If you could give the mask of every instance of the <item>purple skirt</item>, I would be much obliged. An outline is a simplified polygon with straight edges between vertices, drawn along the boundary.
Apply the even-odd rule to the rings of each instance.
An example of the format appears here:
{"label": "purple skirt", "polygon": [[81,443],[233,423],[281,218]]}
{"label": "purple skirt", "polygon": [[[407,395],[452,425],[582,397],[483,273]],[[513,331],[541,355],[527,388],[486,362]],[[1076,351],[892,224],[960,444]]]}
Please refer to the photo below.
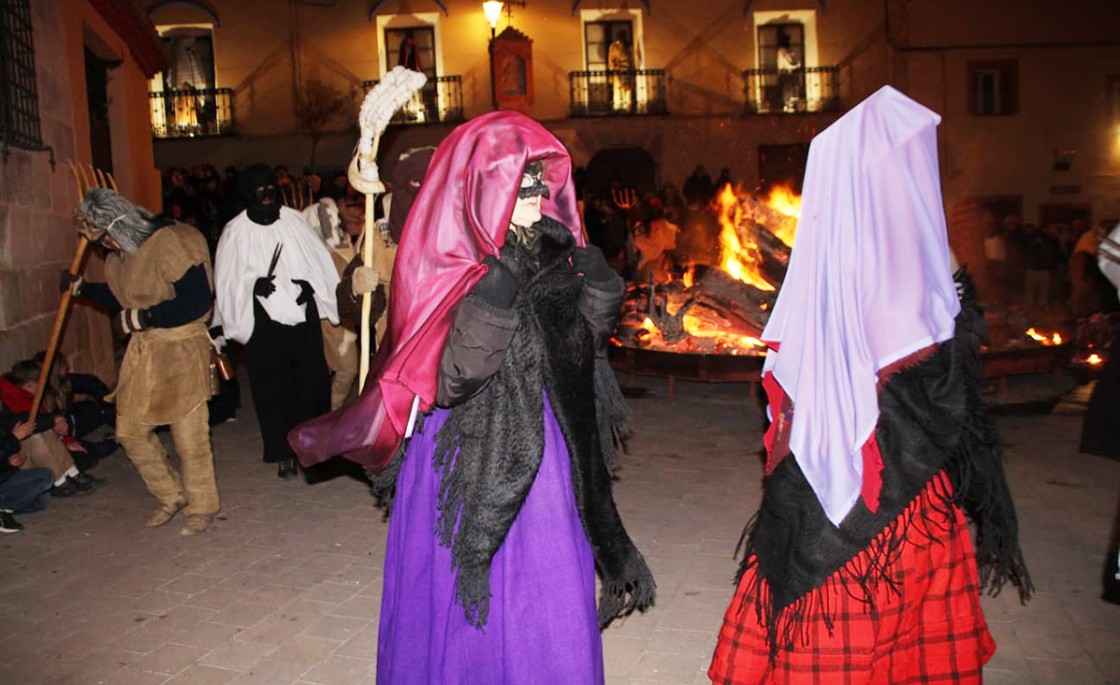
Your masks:
{"label": "purple skirt", "polygon": [[594,558],[575,505],[568,452],[558,423],[545,396],[543,458],[540,470],[510,531],[493,558],[490,573],[491,598],[487,623],[480,630],[467,622],[462,606],[456,600],[450,550],[440,545],[436,536],[439,475],[432,468],[436,434],[447,419],[447,410],[436,409],[426,417],[422,432],[412,436],[400,474],[387,542],[378,644],[377,682],[382,685],[595,684],[604,683],[602,645],[596,615]]}

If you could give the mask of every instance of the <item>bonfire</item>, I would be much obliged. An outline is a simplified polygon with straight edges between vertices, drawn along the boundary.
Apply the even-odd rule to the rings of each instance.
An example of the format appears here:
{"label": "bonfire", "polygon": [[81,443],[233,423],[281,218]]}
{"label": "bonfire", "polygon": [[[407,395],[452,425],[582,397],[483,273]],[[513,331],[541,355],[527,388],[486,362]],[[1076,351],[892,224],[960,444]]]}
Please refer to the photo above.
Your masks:
{"label": "bonfire", "polygon": [[760,338],[787,267],[800,209],[800,198],[787,187],[776,187],[765,196],[737,192],[726,185],[717,199],[720,226],[718,263],[691,263],[679,274],[649,272],[644,281],[630,282],[614,340],[620,346],[689,354],[763,355],[766,349]]}

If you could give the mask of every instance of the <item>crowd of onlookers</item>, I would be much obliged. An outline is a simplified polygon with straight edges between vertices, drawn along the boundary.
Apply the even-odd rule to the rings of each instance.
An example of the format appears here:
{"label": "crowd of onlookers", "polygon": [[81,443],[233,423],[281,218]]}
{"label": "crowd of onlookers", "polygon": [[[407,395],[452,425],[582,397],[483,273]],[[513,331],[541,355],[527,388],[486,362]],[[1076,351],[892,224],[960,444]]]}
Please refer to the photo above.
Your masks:
{"label": "crowd of onlookers", "polygon": [[1101,234],[1091,229],[1087,221],[1076,219],[1067,224],[1055,223],[1042,226],[1022,222],[1017,216],[1008,215],[1000,226],[990,226],[984,241],[986,291],[980,294],[988,300],[1027,308],[1044,307],[1061,304],[1067,306],[1071,315],[1081,317],[1100,311],[1114,309],[1117,304],[1113,288],[1100,272],[1096,262]]}
{"label": "crowd of onlookers", "polygon": [[[189,168],[171,167],[164,172],[162,213],[169,218],[196,226],[206,237],[213,255],[223,227],[243,209],[237,194],[238,167],[228,166],[222,174],[212,164],[197,164]],[[364,197],[349,184],[346,173],[342,171],[321,175],[309,171],[295,178],[283,164],[274,166],[281,202],[299,209],[325,198],[330,198],[336,202],[346,231],[356,234],[361,230],[364,214]]]}
{"label": "crowd of onlookers", "polygon": [[98,377],[87,374],[72,373],[65,357],[60,354],[55,358],[34,420],[29,416],[37,393],[45,353],[40,353],[32,358],[18,362],[6,373],[0,376],[0,533],[15,533],[23,528],[14,515],[43,510],[51,497],[69,497],[89,495],[103,482],[89,473],[101,460],[117,451],[118,445],[112,433],[115,422],[114,406],[106,400],[108,388]]}
{"label": "crowd of onlookers", "polygon": [[698,166],[679,189],[674,184],[666,184],[656,190],[640,193],[617,182],[602,190],[582,192],[584,222],[589,240],[601,248],[612,267],[629,280],[646,280],[651,276],[660,281],[671,275],[678,275],[691,264],[717,264],[720,257],[718,211],[714,202],[719,191],[735,183],[726,167],[714,181],[702,166]]}

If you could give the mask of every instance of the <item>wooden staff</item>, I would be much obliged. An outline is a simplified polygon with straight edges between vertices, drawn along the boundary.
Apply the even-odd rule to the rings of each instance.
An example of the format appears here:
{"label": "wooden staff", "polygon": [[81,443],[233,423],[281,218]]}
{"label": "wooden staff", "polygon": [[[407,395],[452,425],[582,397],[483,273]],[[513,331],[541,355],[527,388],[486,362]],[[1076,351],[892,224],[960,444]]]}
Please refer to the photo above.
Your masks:
{"label": "wooden staff", "polygon": [[[28,419],[32,424],[36,421],[49,380],[49,374],[65,328],[73,294],[73,288],[69,287],[63,292],[53,325],[51,334],[42,364]],[[84,168],[70,160],[69,165],[75,179],[79,205],[83,199],[87,189],[94,187],[110,187],[117,192],[117,186],[111,174],[90,168],[90,173],[88,177]],[[74,277],[80,275],[84,258],[90,242],[85,235],[79,234],[79,239],[69,267],[69,273]]]}
{"label": "wooden staff", "polygon": [[[348,176],[351,184],[366,196],[363,238],[363,265],[372,268],[374,240],[374,196],[385,193],[385,187],[378,177],[376,162],[376,156],[381,135],[395,112],[423,87],[427,77],[423,74],[397,65],[366,94],[359,113],[361,136],[348,170]],[[370,320],[372,309],[372,293],[364,293],[362,301],[362,318],[360,330],[359,393],[363,390],[369,370],[369,352],[371,348]]]}
{"label": "wooden staff", "polygon": [[[369,361],[371,345],[371,334],[372,292],[366,292],[362,296],[360,331],[360,349],[358,389],[359,395],[364,388],[370,365]],[[365,211],[363,235],[362,256],[363,265],[368,268],[372,268],[374,255],[374,210],[376,193],[365,192]],[[380,133],[375,133],[372,143],[372,147],[375,155],[379,145]]]}

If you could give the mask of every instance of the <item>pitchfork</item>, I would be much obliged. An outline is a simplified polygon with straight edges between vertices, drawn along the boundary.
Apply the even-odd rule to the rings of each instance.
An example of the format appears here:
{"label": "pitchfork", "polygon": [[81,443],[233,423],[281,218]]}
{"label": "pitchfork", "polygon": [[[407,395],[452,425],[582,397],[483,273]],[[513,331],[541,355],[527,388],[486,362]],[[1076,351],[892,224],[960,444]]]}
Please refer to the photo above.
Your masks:
{"label": "pitchfork", "polygon": [[299,211],[314,203],[314,192],[310,184],[306,180],[302,178],[289,185],[280,187],[282,203],[287,206]]}
{"label": "pitchfork", "polygon": [[[56,315],[40,373],[28,420],[33,424],[36,420],[48,382],[50,372],[65,326],[72,298],[73,288],[67,288],[63,293]],[[91,165],[83,165],[68,159],[68,164],[75,181],[79,205],[90,188],[110,188],[114,191],[119,192],[114,178],[111,173],[96,169]],[[84,234],[79,233],[78,242],[69,267],[69,272],[73,278],[78,276],[82,269],[82,263],[90,241]]]}
{"label": "pitchfork", "polygon": [[624,210],[629,210],[638,205],[638,199],[636,191],[631,188],[621,190],[611,190],[612,200],[617,207]]}

